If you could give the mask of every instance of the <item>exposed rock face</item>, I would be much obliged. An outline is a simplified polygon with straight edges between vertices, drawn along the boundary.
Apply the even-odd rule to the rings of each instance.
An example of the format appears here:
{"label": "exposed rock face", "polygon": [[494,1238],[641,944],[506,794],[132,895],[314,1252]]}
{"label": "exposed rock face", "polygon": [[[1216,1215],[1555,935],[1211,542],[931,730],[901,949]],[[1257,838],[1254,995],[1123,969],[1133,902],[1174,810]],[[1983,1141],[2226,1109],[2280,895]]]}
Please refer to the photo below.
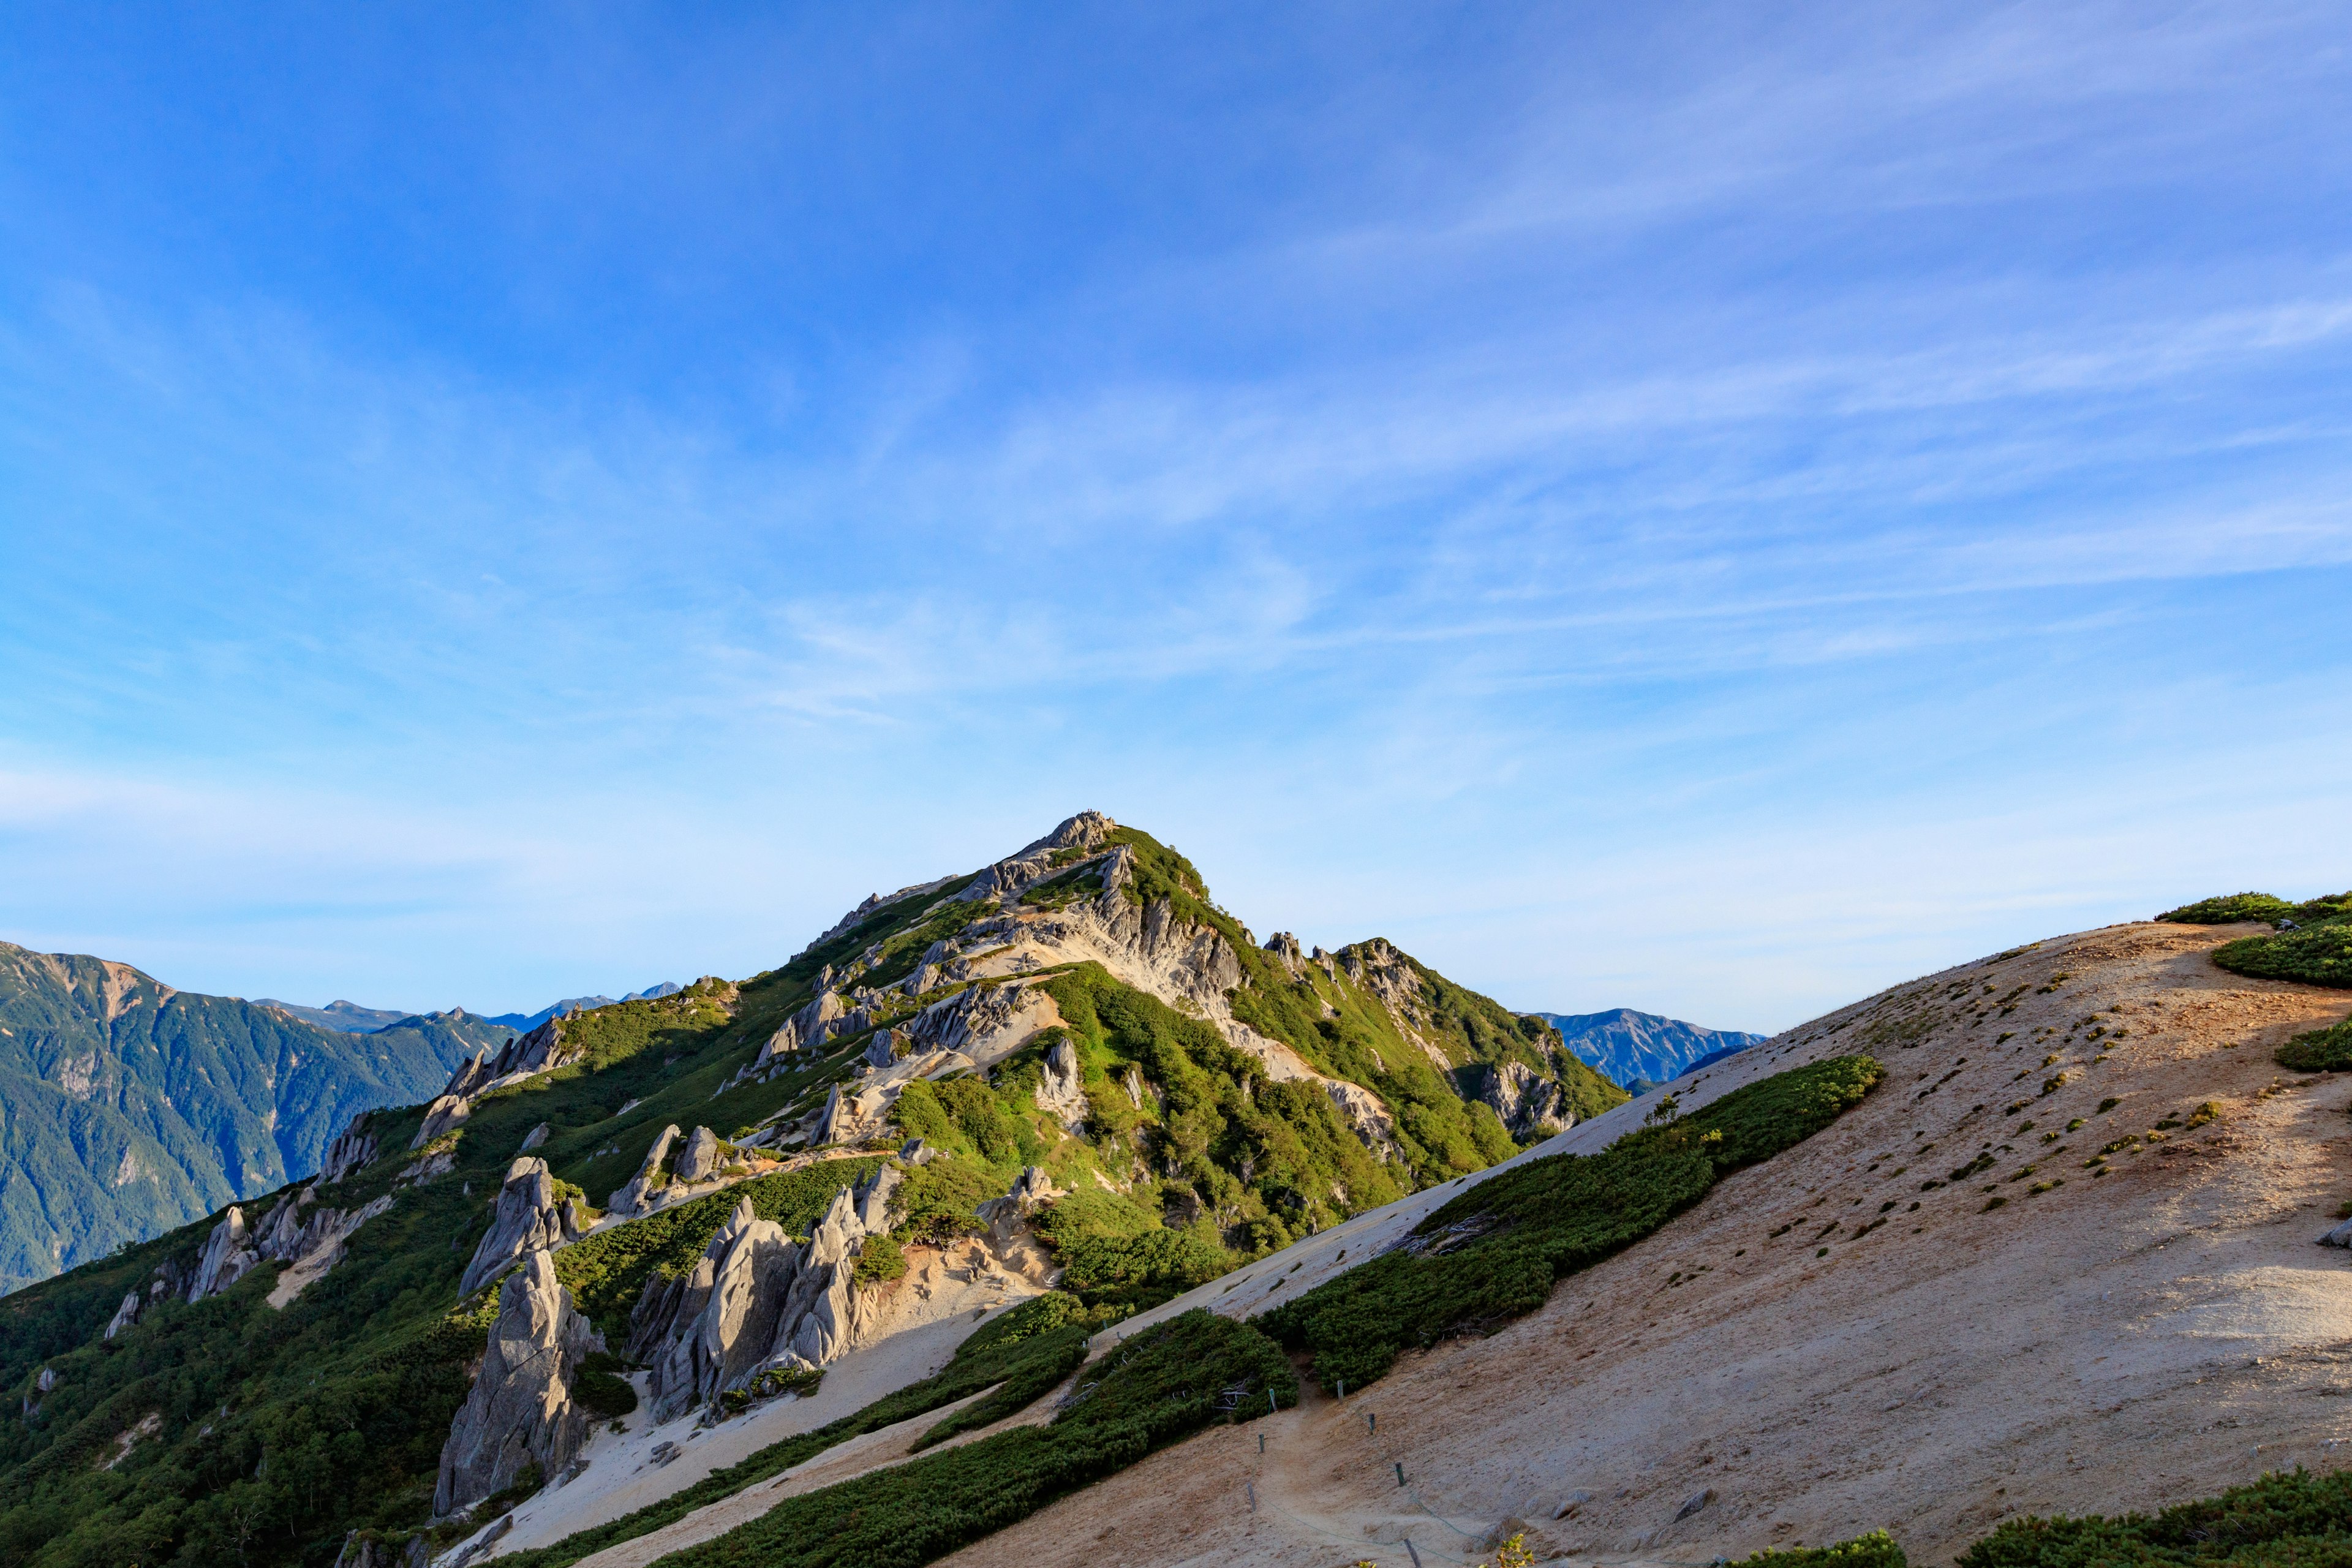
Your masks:
{"label": "exposed rock face", "polygon": [[814,1229],[781,1312],[772,1359],[782,1361],[793,1358],[809,1366],[822,1366],[849,1350],[854,1339],[853,1279],[856,1251],[866,1234],[847,1187],[840,1190],[825,1216]]}
{"label": "exposed rock face", "polygon": [[997,1045],[1016,1042],[1047,1023],[1059,1021],[1058,1012],[1041,987],[1017,980],[1004,984],[973,985],[930,1005],[908,1024],[904,1032],[913,1048],[960,1051],[979,1060],[992,1056]]}
{"label": "exposed rock face", "polygon": [[1394,1119],[1383,1101],[1370,1090],[1350,1081],[1333,1079],[1324,1081],[1326,1091],[1357,1135],[1375,1155],[1387,1161],[1400,1152],[1394,1139]]}
{"label": "exposed rock face", "polygon": [[[672,1312],[673,1329],[651,1374],[652,1413],[656,1423],[672,1419],[695,1404],[709,1402],[743,1380],[767,1361],[776,1333],[778,1315],[787,1305],[801,1252],[780,1225],[757,1218],[747,1198],[709,1245],[693,1270],[677,1283],[684,1288]],[[699,1301],[690,1319],[682,1317],[687,1308]]]}
{"label": "exposed rock face", "polygon": [[261,1260],[252,1245],[241,1207],[233,1205],[211,1233],[189,1287],[187,1300],[193,1303],[227,1289]]}
{"label": "exposed rock face", "polygon": [[651,1414],[660,1423],[752,1383],[769,1367],[823,1366],[853,1347],[865,1319],[855,1291],[856,1259],[869,1231],[866,1217],[884,1218],[898,1174],[895,1166],[887,1168],[856,1193],[843,1187],[803,1249],[778,1226],[757,1218],[747,1198],[711,1241],[692,1269],[674,1279],[651,1279],[633,1314],[627,1355],[650,1364]]}
{"label": "exposed rock face", "polygon": [[696,1183],[707,1179],[717,1166],[719,1142],[711,1129],[698,1125],[688,1137],[685,1147],[677,1163],[676,1176],[680,1183]]}
{"label": "exposed rock face", "polygon": [[444,1094],[430,1103],[423,1123],[409,1147],[413,1151],[421,1149],[467,1119],[470,1113],[470,1102],[461,1096]]}
{"label": "exposed rock face", "polygon": [[1575,1121],[1560,1084],[1542,1077],[1519,1062],[1506,1062],[1488,1069],[1479,1100],[1489,1106],[1517,1139],[1524,1142],[1535,1135],[1549,1136],[1564,1130]]}
{"label": "exposed rock face", "polygon": [[680,1136],[680,1128],[671,1123],[658,1135],[635,1176],[621,1189],[613,1194],[606,1206],[616,1215],[632,1215],[648,1212],[647,1202],[665,1184],[664,1164],[673,1145]]}
{"label": "exposed rock face", "polygon": [[380,1152],[378,1138],[368,1130],[371,1112],[356,1114],[326,1150],[319,1179],[325,1185],[338,1183],[353,1171],[373,1162]]}
{"label": "exposed rock face", "polygon": [[898,1030],[886,1028],[875,1031],[862,1059],[868,1065],[877,1068],[887,1068],[897,1060],[901,1038]]}
{"label": "exposed rock face", "polygon": [[133,1289],[125,1296],[105,1331],[104,1337],[109,1340],[115,1338],[121,1331],[135,1323],[139,1316],[144,1299],[140,1291]]}
{"label": "exposed rock face", "polygon": [[[314,1205],[316,1184],[275,1205],[257,1226],[249,1229],[240,1207],[232,1207],[213,1231],[186,1284],[186,1299],[192,1303],[226,1291],[265,1259],[309,1268],[312,1278],[326,1271],[340,1257],[343,1241],[363,1223],[393,1206],[389,1194],[352,1212],[320,1205],[304,1218],[304,1210]],[[134,1323],[139,1313],[119,1311],[108,1338]],[[151,1281],[151,1299],[176,1287],[176,1279]]]}
{"label": "exposed rock face", "polygon": [[489,1230],[483,1236],[461,1280],[460,1297],[468,1296],[491,1282],[517,1259],[529,1254],[559,1247],[577,1238],[581,1229],[572,1203],[558,1201],[553,1179],[544,1160],[525,1156],[511,1162],[503,1182]]}
{"label": "exposed rock face", "polygon": [[1088,1109],[1084,1091],[1080,1068],[1074,1044],[1066,1038],[1054,1045],[1044,1062],[1044,1075],[1034,1093],[1037,1105],[1056,1116],[1073,1132],[1086,1119]]}
{"label": "exposed rock face", "polygon": [[544,1477],[554,1478],[568,1467],[584,1438],[590,1419],[571,1399],[570,1384],[583,1356],[601,1347],[587,1320],[575,1310],[569,1293],[557,1279],[551,1255],[541,1250],[505,1281],[480,1372],[444,1447],[434,1502],[436,1515],[446,1515],[507,1488],[535,1460]]}

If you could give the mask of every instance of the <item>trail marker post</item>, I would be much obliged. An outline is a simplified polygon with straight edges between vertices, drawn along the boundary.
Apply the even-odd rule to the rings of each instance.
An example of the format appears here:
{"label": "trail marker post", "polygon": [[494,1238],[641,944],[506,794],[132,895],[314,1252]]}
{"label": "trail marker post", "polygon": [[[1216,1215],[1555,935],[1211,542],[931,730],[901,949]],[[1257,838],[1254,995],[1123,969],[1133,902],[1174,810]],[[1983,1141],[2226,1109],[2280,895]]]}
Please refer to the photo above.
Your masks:
{"label": "trail marker post", "polygon": [[1405,1487],[1407,1483],[1402,1470],[1401,1462],[1395,1462],[1394,1467],[1398,1486],[1401,1489]]}

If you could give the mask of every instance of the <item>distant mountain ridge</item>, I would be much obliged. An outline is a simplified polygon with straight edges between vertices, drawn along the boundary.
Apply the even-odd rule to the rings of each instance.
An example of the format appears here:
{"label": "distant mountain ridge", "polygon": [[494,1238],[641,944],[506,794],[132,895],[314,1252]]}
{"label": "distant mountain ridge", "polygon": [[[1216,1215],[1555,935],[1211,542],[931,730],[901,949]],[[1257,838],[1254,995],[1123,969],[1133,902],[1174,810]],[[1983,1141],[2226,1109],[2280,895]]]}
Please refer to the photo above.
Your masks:
{"label": "distant mountain ridge", "polygon": [[1742,1031],[1714,1029],[1625,1008],[1587,1015],[1538,1014],[1559,1029],[1570,1053],[1617,1084],[1637,1094],[1760,1042],[1769,1037]]}
{"label": "distant mountain ridge", "polygon": [[371,1008],[340,999],[317,1008],[268,998],[259,999],[254,1005],[274,1008],[318,1026],[342,1033],[370,1033],[404,1025],[414,1017],[470,1017],[478,1022],[526,1032],[552,1017],[628,1001],[653,999],[675,994],[683,988],[677,983],[667,981],[616,999],[601,995],[568,998],[532,1013],[513,1013],[493,1016],[469,1015],[461,1006],[444,1013],[413,1015],[394,1009]]}
{"label": "distant mountain ridge", "polygon": [[526,1032],[552,1017],[571,1016],[575,1013],[632,1001],[658,999],[678,994],[684,988],[677,982],[665,982],[616,998],[599,995],[568,998],[531,1014],[507,1014],[491,1016],[486,1021],[506,1026]]}
{"label": "distant mountain ridge", "polygon": [[0,1291],[12,1290],[316,1170],[333,1133],[357,1111],[427,1096],[460,1061],[513,1037],[514,1031],[457,1012],[403,1017],[367,1035],[323,1028],[282,1005],[181,992],[129,965],[88,955],[44,953],[0,942]]}

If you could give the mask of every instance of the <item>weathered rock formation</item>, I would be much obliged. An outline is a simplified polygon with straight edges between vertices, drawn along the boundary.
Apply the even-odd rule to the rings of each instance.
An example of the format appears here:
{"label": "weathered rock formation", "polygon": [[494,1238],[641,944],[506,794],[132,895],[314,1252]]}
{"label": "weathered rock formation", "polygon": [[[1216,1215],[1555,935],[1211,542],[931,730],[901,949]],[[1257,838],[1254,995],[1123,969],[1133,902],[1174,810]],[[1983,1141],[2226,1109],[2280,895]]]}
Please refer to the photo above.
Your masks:
{"label": "weathered rock formation", "polygon": [[566,1049],[562,1040],[563,1018],[551,1017],[530,1031],[509,1040],[494,1055],[486,1047],[471,1060],[457,1068],[443,1093],[471,1099],[502,1081],[528,1077],[560,1067],[579,1055],[578,1048]]}
{"label": "weathered rock formation", "polygon": [[464,1121],[470,1115],[471,1102],[462,1096],[444,1093],[428,1105],[425,1119],[409,1147],[413,1151],[421,1149]]}
{"label": "weathered rock formation", "polygon": [[767,1362],[800,1260],[800,1249],[780,1225],[757,1218],[747,1198],[709,1245],[692,1270],[674,1283],[675,1302],[667,1304],[671,1323],[649,1379],[652,1414],[656,1423],[672,1419],[695,1405],[709,1403]]}
{"label": "weathered rock formation", "polygon": [[494,1280],[517,1259],[537,1251],[552,1249],[574,1239],[586,1229],[586,1216],[581,1213],[576,1199],[559,1200],[552,1177],[544,1160],[525,1156],[511,1162],[503,1182],[489,1230],[482,1237],[461,1280],[460,1297],[467,1296]]}
{"label": "weathered rock formation", "polygon": [[690,1184],[707,1180],[717,1167],[719,1151],[719,1141],[709,1128],[698,1125],[688,1135],[684,1148],[676,1163],[675,1177],[680,1183]]}
{"label": "weathered rock formation", "polygon": [[187,1300],[194,1302],[226,1290],[260,1261],[258,1252],[253,1247],[241,1207],[232,1205],[209,1236],[188,1289]]}
{"label": "weathered rock formation", "polygon": [[551,1253],[537,1251],[500,1286],[499,1315],[490,1331],[483,1363],[443,1449],[434,1502],[436,1515],[446,1516],[510,1486],[535,1461],[542,1477],[553,1478],[564,1472],[583,1442],[590,1418],[571,1398],[570,1384],[583,1357],[602,1347],[586,1319],[574,1310],[570,1294],[557,1279]]}
{"label": "weathered rock formation", "polygon": [[[232,1206],[215,1227],[185,1285],[186,1300],[194,1302],[226,1291],[266,1259],[310,1268],[312,1275],[322,1273],[340,1258],[343,1241],[365,1221],[389,1209],[393,1201],[388,1194],[353,1211],[314,1205],[317,1184],[280,1200],[250,1229],[240,1206]],[[127,1298],[107,1334],[110,1338],[137,1321],[141,1310]],[[150,1283],[150,1300],[164,1292],[165,1279]]]}
{"label": "weathered rock formation", "polygon": [[432,1559],[429,1539],[421,1533],[409,1535],[403,1542],[384,1540],[371,1531],[353,1531],[348,1535],[332,1568],[428,1568]]}
{"label": "weathered rock formation", "polygon": [[668,1182],[664,1167],[671,1149],[680,1135],[680,1129],[674,1123],[664,1128],[650,1148],[636,1175],[621,1189],[612,1194],[606,1206],[613,1213],[625,1216],[649,1213],[650,1199]]}
{"label": "weathered rock formation", "polygon": [[1088,1112],[1076,1047],[1068,1038],[1058,1040],[1045,1057],[1043,1076],[1034,1096],[1038,1106],[1055,1115],[1069,1130],[1075,1132],[1084,1121]]}
{"label": "weathered rock formation", "polygon": [[1008,1239],[1054,1197],[1063,1195],[1041,1167],[1027,1166],[1005,1195],[982,1204],[976,1212],[979,1218],[989,1226],[992,1237],[1001,1242]]}
{"label": "weathered rock formation", "polygon": [[768,1370],[823,1366],[854,1347],[868,1316],[855,1289],[856,1262],[867,1237],[887,1226],[889,1203],[901,1173],[887,1165],[854,1192],[843,1186],[804,1247],[794,1243],[780,1226],[757,1218],[748,1198],[713,1237],[692,1268],[673,1279],[650,1279],[633,1314],[627,1356],[648,1364],[651,1415],[662,1423],[737,1390],[756,1389]]}
{"label": "weathered rock formation", "polygon": [[319,1179],[324,1185],[338,1183],[352,1172],[373,1162],[380,1152],[378,1137],[368,1130],[372,1113],[363,1111],[355,1115],[326,1150]]}
{"label": "weathered rock formation", "polygon": [[140,1314],[144,1300],[141,1291],[133,1289],[125,1296],[104,1332],[106,1340],[112,1340],[121,1331],[135,1323]]}

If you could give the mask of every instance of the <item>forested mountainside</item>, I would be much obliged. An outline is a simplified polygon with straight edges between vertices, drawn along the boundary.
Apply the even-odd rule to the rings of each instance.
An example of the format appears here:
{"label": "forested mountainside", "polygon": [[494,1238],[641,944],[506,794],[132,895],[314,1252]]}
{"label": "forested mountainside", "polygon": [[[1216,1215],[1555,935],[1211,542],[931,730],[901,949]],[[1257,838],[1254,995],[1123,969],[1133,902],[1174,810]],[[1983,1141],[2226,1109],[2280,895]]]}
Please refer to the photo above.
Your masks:
{"label": "forested mountainside", "polygon": [[[912,1414],[1011,1376],[1023,1389],[1096,1327],[1405,1194],[1473,1173],[1626,1097],[1567,1053],[1555,1029],[1448,981],[1377,938],[1327,953],[1278,933],[1262,944],[1216,903],[1191,862],[1147,835],[1088,812],[1004,861],[864,903],[780,969],[550,1020],[393,1110],[358,1119],[332,1146],[324,1173],[0,1301],[0,1367],[23,1412],[0,1431],[0,1564],[331,1563],[354,1528],[449,1542],[619,1441],[590,1423],[649,1398],[656,1415],[760,1422],[815,1385],[831,1362],[911,1322],[971,1321],[1026,1300],[1064,1328],[1013,1331],[895,1396]],[[1177,1360],[1213,1365],[1226,1352],[1205,1342]]]}
{"label": "forested mountainside", "polygon": [[0,1289],[14,1289],[316,1171],[333,1132],[359,1110],[429,1096],[457,1063],[513,1033],[457,1014],[415,1017],[372,1035],[329,1031],[256,1003],[179,992],[127,965],[85,955],[44,954],[0,942]]}
{"label": "forested mountainside", "polygon": [[1538,1015],[1559,1030],[1570,1051],[1613,1082],[1635,1091],[1673,1080],[1711,1058],[1717,1058],[1760,1042],[1767,1037],[1738,1031],[1708,1028],[1654,1015],[1622,1008],[1587,1015]]}

